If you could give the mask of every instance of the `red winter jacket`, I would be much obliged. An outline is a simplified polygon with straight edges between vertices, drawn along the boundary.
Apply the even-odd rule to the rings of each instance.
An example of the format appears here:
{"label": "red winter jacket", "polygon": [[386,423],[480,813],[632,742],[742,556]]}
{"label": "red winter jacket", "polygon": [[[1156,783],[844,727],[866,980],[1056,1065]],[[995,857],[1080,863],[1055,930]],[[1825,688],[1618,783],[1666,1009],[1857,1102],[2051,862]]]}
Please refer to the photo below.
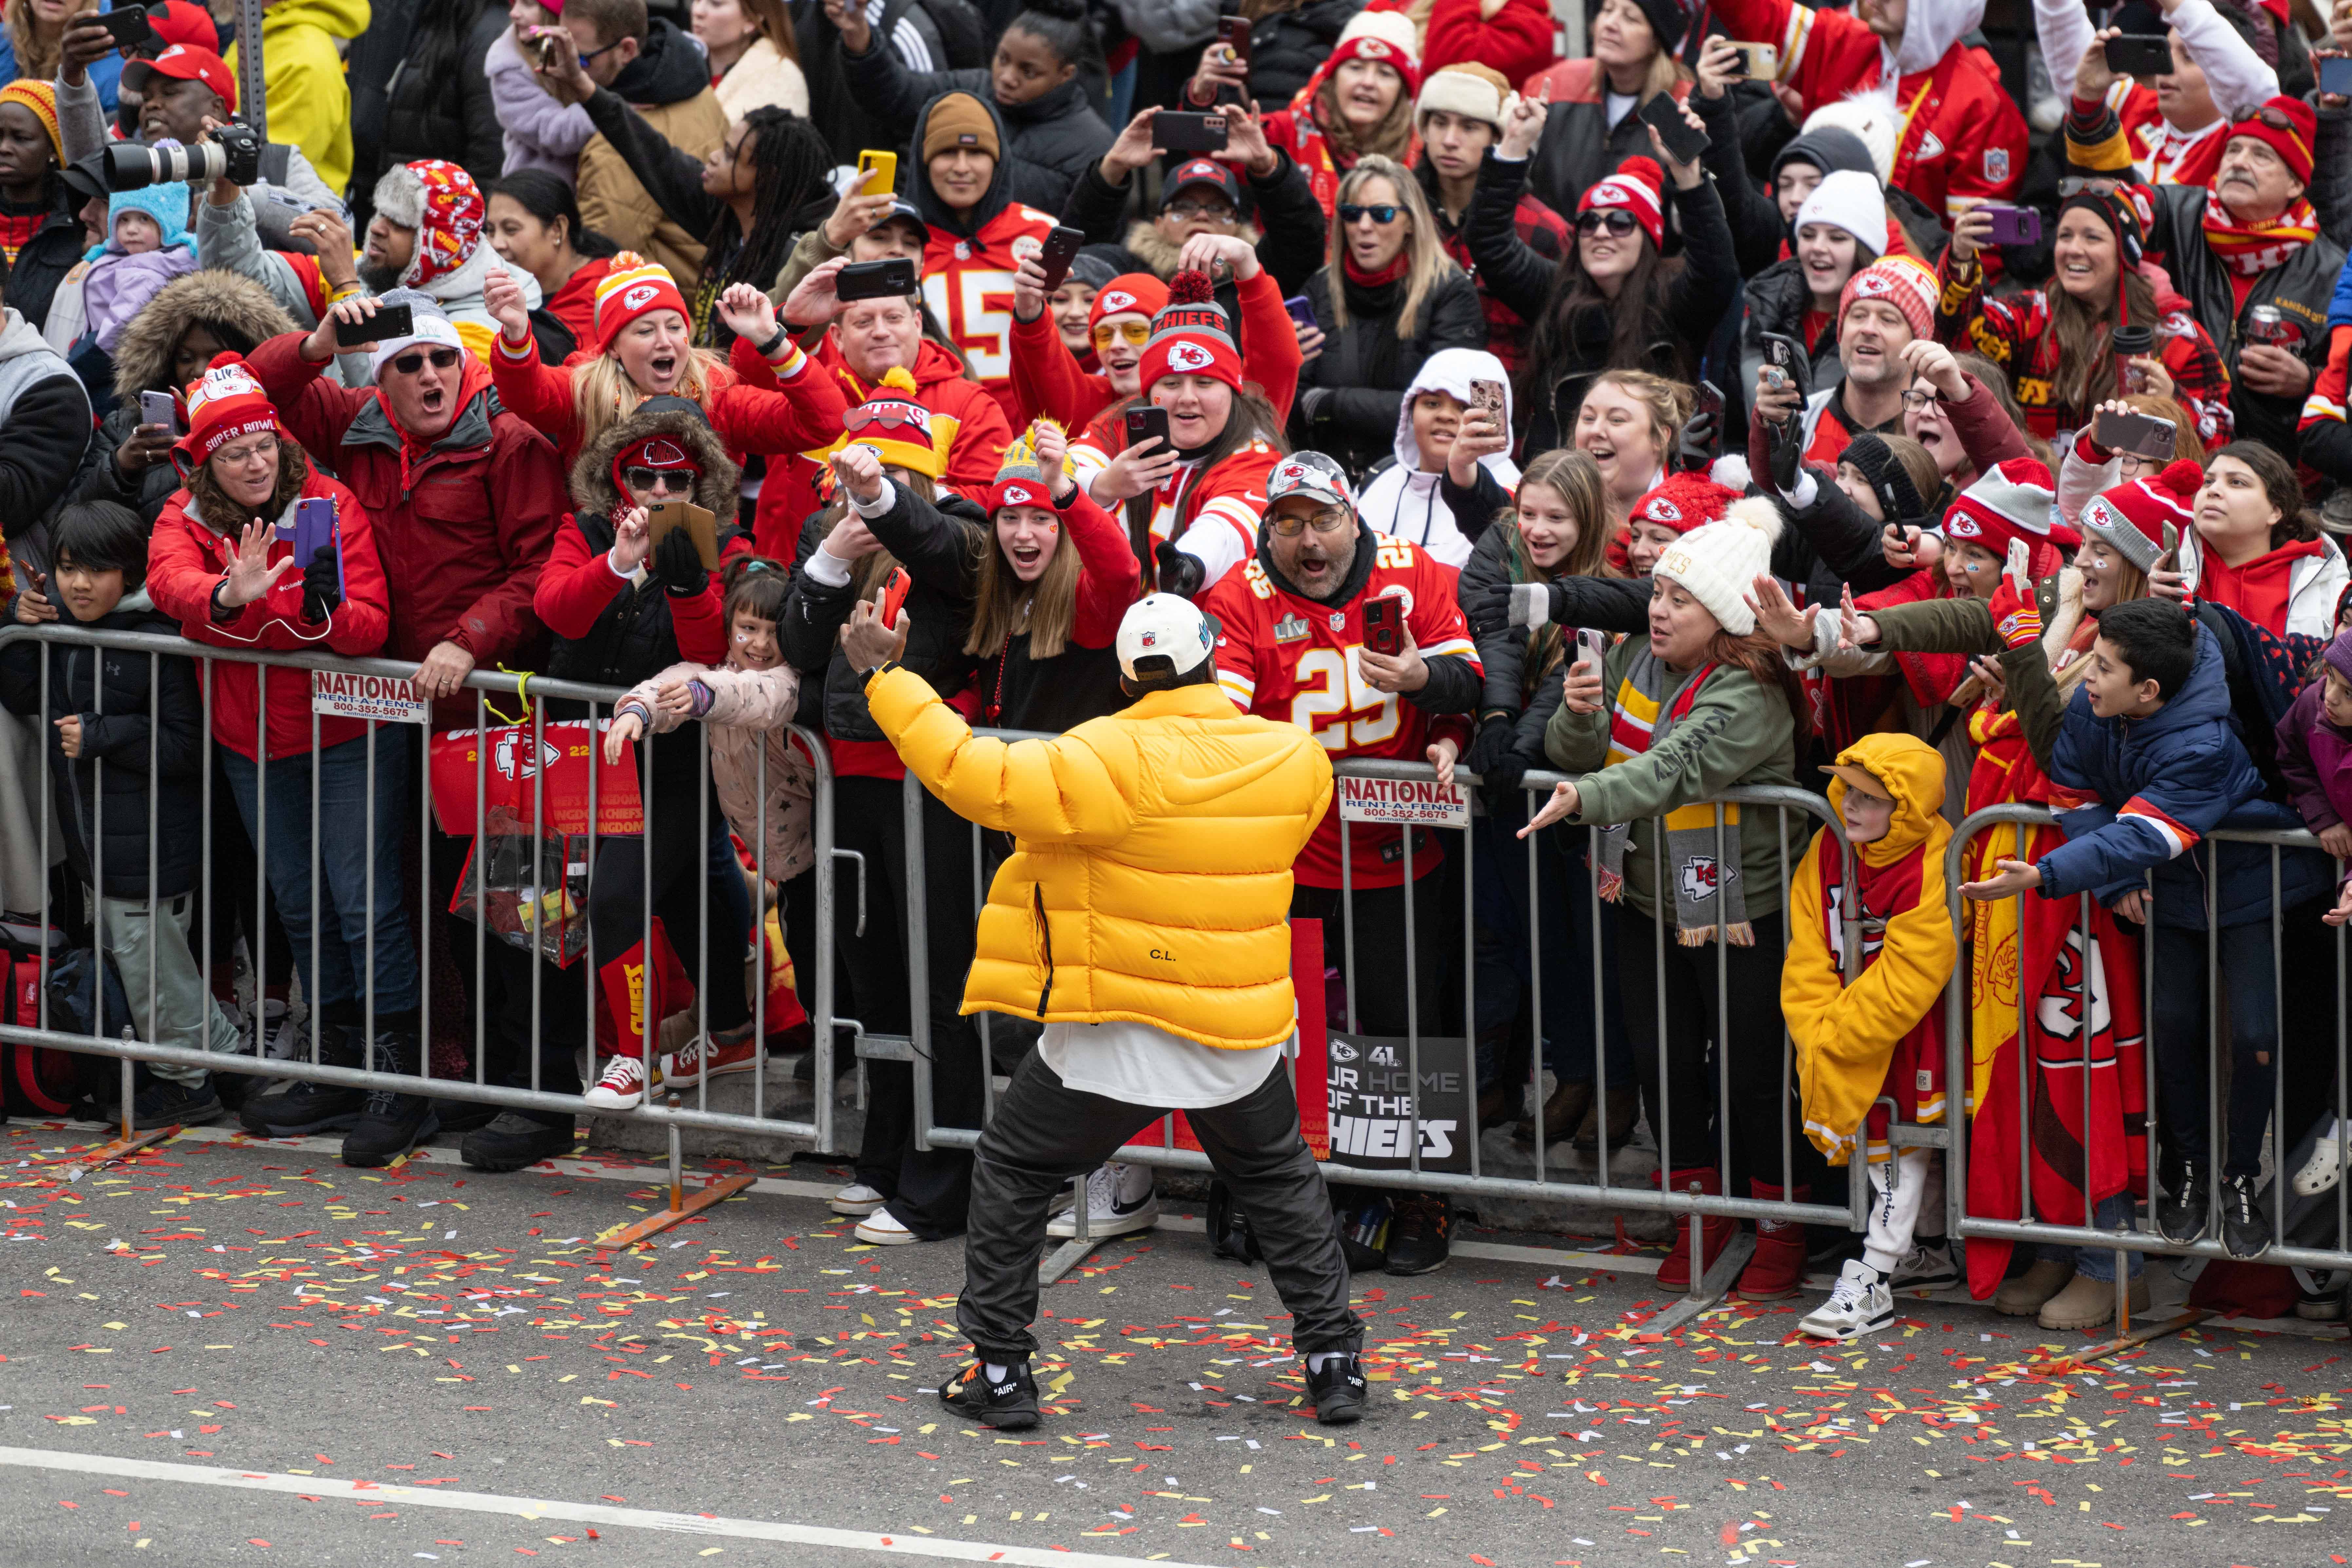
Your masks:
{"label": "red winter jacket", "polygon": [[[931,411],[933,444],[947,454],[940,483],[970,498],[980,498],[994,482],[1003,449],[1013,437],[1002,403],[980,384],[966,378],[955,353],[928,338],[922,340],[910,373],[917,384],[916,399]],[[835,413],[821,438],[804,443],[793,456],[769,463],[754,519],[754,546],[762,556],[787,563],[794,561],[803,521],[823,503],[818,486],[830,455],[844,440],[841,415]],[[846,405],[865,402],[874,389],[859,380],[842,357],[835,336],[829,330],[810,359],[813,374],[803,381],[822,384]],[[761,386],[762,367],[744,374],[747,385]],[[748,352],[738,342],[737,368],[743,369]]]}
{"label": "red winter jacket", "polygon": [[[534,598],[535,609],[550,628],[562,637],[576,641],[587,639],[603,612],[633,580],[615,574],[606,552],[594,552],[578,525],[559,529],[551,558],[540,577]],[[667,602],[679,659],[704,665],[722,664],[728,653],[717,574],[710,574],[698,595],[670,597]]]}
{"label": "red winter jacket", "polygon": [[1556,58],[1557,26],[1549,6],[1538,0],[1505,0],[1491,17],[1483,16],[1481,0],[1436,0],[1429,14],[1422,61],[1423,79],[1448,65],[1476,64],[1495,69],[1514,84],[1551,65]]}
{"label": "red winter jacket", "polygon": [[[180,621],[184,637],[229,648],[332,653],[347,657],[373,656],[383,646],[388,622],[384,581],[368,513],[350,489],[311,467],[299,499],[330,498],[336,503],[342,544],[344,601],[317,625],[301,621],[302,573],[289,570],[262,598],[240,607],[226,622],[213,619],[210,598],[237,552],[236,540],[199,516],[192,493],[183,488],[166,502],[151,537],[146,588],[158,608]],[[255,664],[219,658],[211,662],[212,734],[218,744],[255,761],[260,685]],[[268,677],[267,746],[269,760],[307,753],[312,746],[311,678],[302,671],[273,668]],[[364,734],[363,721],[322,716],[317,720],[319,746],[330,746]],[[292,554],[291,542],[272,538],[268,558],[273,563]],[[291,530],[293,502],[271,521]],[[224,525],[239,530],[250,520],[239,518]]]}
{"label": "red winter jacket", "polygon": [[[739,462],[745,454],[773,456],[837,438],[845,407],[839,389],[813,373],[808,357],[788,340],[785,362],[771,370],[740,339],[730,364],[711,369],[708,393],[701,400],[714,430]],[[501,404],[554,442],[566,472],[582,447],[582,430],[573,398],[572,377],[576,371],[600,357],[593,349],[575,353],[560,366],[547,366],[539,360],[535,342],[528,339],[519,350],[499,334],[491,352],[491,369]],[[769,379],[744,385],[745,363],[760,364]]]}
{"label": "red winter jacket", "polygon": [[[407,453],[405,438],[373,388],[352,391],[320,374],[328,366],[303,361],[299,332],[267,341],[247,358],[287,426],[309,451],[327,454],[371,516],[392,618],[386,656],[418,662],[440,641],[454,642],[472,655],[478,668],[534,665],[543,628],[531,605],[533,590],[570,504],[563,476],[550,441],[491,397],[490,374],[468,358],[457,416],[442,437],[419,455]],[[436,724],[471,724],[475,700],[468,692],[436,703]]]}

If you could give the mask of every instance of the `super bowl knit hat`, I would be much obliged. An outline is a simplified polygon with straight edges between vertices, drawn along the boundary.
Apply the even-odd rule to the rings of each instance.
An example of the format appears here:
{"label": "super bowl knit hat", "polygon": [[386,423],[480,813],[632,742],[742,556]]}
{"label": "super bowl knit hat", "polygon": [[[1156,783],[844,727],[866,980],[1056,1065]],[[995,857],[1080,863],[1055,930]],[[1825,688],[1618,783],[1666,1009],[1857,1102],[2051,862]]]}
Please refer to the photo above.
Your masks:
{"label": "super bowl knit hat", "polygon": [[1878,499],[1886,521],[1893,522],[1926,518],[1928,508],[1910,474],[1882,436],[1872,431],[1857,437],[1836,457],[1840,463],[1850,464],[1859,472]]}
{"label": "super bowl knit hat", "polygon": [[1887,248],[1887,214],[1884,192],[1874,176],[1853,170],[1836,170],[1826,173],[1795,214],[1792,228],[1800,232],[1806,225],[1825,225],[1845,231],[1874,257]]}
{"label": "super bowl knit hat", "polygon": [[1754,632],[1757,619],[1746,601],[1756,576],[1769,571],[1772,549],[1783,527],[1778,506],[1767,497],[1748,497],[1731,503],[1721,521],[1706,523],[1685,534],[1665,552],[1654,567],[1654,576],[1677,583],[1699,600],[1724,629],[1739,637]]}
{"label": "super bowl knit hat", "polygon": [[187,390],[186,408],[190,432],[174,446],[175,459],[184,473],[205,461],[224,445],[244,437],[281,430],[274,405],[241,355],[232,352],[217,354]]}
{"label": "super bowl knit hat", "polygon": [[[1034,444],[1038,425],[1056,425],[1042,417],[1005,447],[996,478],[982,501],[983,510],[992,516],[1003,508],[1018,506],[1057,510],[1054,499],[1055,474],[1049,473],[1039,458]],[[1066,456],[1062,472],[1069,470]]]}
{"label": "super bowl knit hat", "polygon": [[1629,521],[1664,526],[1684,534],[1722,519],[1742,492],[1695,472],[1679,472],[1674,473],[1634,502],[1630,511]]}
{"label": "super bowl knit hat", "polygon": [[1663,245],[1663,171],[1654,159],[1638,155],[1625,159],[1612,174],[1589,187],[1578,204],[1578,216],[1596,208],[1625,208],[1633,215],[1655,248]]}
{"label": "super bowl knit hat", "polygon": [[907,369],[895,366],[887,371],[870,396],[846,411],[842,421],[847,443],[873,449],[883,463],[921,473],[936,480],[944,469],[943,457],[936,445],[929,410],[917,398],[918,385]]}
{"label": "super bowl knit hat", "polygon": [[1422,84],[1416,30],[1411,18],[1402,9],[1368,8],[1359,12],[1345,26],[1326,63],[1325,77],[1328,81],[1349,60],[1360,59],[1390,67],[1400,74],[1407,98],[1417,94]]}
{"label": "super bowl knit hat", "polygon": [[667,267],[647,260],[636,252],[624,250],[612,258],[609,272],[595,285],[593,304],[597,346],[600,352],[608,352],[620,332],[632,322],[655,310],[667,309],[691,319],[687,303]]}
{"label": "super bowl knit hat", "polygon": [[1141,389],[1147,395],[1155,383],[1168,374],[1206,375],[1239,391],[1242,384],[1242,361],[1223,310],[1214,302],[1213,287],[1207,274],[1197,270],[1178,271],[1170,281],[1167,305],[1153,317],[1152,332],[1139,367]]}
{"label": "super bowl knit hat", "polygon": [[2032,458],[2018,458],[1997,464],[1951,502],[1943,523],[1947,538],[1979,545],[1998,556],[2005,556],[2011,541],[2021,541],[2031,546],[2058,542],[2051,522],[2055,500],[2053,480],[2046,466]]}
{"label": "super bowl knit hat", "polygon": [[2109,545],[2143,573],[2152,570],[2157,561],[2193,528],[2195,499],[2203,482],[2203,471],[2197,463],[2181,458],[2152,475],[2145,474],[2097,494],[2084,506],[2078,519],[2084,534]]}
{"label": "super bowl knit hat", "polygon": [[1931,337],[1938,288],[1936,273],[1909,256],[1886,256],[1850,277],[1840,295],[1837,317],[1841,331],[1849,310],[1858,301],[1877,300],[1892,305],[1904,318],[1916,339]]}
{"label": "super bowl knit hat", "polygon": [[1441,68],[1428,76],[1415,102],[1414,123],[1417,131],[1428,114],[1441,110],[1495,127],[1498,138],[1518,97],[1502,73],[1477,63],[1461,62]]}

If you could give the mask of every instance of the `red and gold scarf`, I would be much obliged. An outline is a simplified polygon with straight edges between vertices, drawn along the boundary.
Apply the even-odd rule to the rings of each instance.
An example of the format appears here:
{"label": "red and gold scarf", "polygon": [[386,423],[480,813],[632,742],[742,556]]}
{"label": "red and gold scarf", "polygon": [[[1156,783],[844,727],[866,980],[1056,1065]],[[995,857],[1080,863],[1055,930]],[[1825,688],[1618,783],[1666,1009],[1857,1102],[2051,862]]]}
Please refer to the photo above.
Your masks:
{"label": "red and gold scarf", "polygon": [[2267,225],[2241,223],[2232,216],[2216,191],[2209,189],[2201,222],[2203,236],[2211,251],[2242,278],[2252,279],[2285,264],[2296,252],[2317,237],[2319,226],[2315,208],[2307,199],[2299,198],[2275,221]]}

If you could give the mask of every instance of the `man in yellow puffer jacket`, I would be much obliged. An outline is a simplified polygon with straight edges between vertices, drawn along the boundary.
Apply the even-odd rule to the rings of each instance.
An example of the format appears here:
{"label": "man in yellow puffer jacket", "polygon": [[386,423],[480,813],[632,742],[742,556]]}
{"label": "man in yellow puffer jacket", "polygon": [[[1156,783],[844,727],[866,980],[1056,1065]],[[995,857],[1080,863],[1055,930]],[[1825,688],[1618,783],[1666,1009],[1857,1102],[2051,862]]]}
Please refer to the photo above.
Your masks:
{"label": "man in yellow puffer jacket", "polygon": [[1116,641],[1129,707],[1048,742],[979,739],[923,679],[892,663],[905,632],[883,629],[870,602],[856,606],[842,646],[852,665],[875,670],[866,688],[870,712],[909,771],[959,816],[1015,837],[982,914],[963,1007],[1041,1020],[1038,1049],[1022,1062],[977,1147],[959,1320],[977,1359],[940,1392],[949,1409],[998,1429],[1028,1428],[1039,1416],[1029,1365],[1048,1204],[1066,1179],[1091,1171],[1169,1110],[1183,1110],[1215,1168],[1244,1206],[1293,1324],[1318,1420],[1354,1421],[1362,1412],[1361,1323],[1348,1305],[1348,1277],[1330,1202],[1302,1136],[1285,1058],[1296,1026],[1286,923],[1294,860],[1317,829],[1334,789],[1328,756],[1306,731],[1238,712],[1216,684],[1211,625],[1188,600],[1155,593],[1129,608]]}

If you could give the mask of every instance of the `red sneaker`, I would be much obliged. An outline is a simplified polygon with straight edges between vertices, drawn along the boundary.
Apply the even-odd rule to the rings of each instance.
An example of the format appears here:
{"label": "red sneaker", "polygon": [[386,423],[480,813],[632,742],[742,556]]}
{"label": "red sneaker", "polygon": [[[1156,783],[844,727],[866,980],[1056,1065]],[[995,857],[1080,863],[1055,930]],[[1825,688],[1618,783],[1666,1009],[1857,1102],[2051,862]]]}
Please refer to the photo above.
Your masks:
{"label": "red sneaker", "polygon": [[731,1040],[698,1035],[679,1050],[662,1058],[661,1074],[667,1084],[690,1086],[699,1083],[706,1075],[712,1077],[754,1070],[761,1052],[761,1043],[751,1038],[747,1026],[740,1039]]}

